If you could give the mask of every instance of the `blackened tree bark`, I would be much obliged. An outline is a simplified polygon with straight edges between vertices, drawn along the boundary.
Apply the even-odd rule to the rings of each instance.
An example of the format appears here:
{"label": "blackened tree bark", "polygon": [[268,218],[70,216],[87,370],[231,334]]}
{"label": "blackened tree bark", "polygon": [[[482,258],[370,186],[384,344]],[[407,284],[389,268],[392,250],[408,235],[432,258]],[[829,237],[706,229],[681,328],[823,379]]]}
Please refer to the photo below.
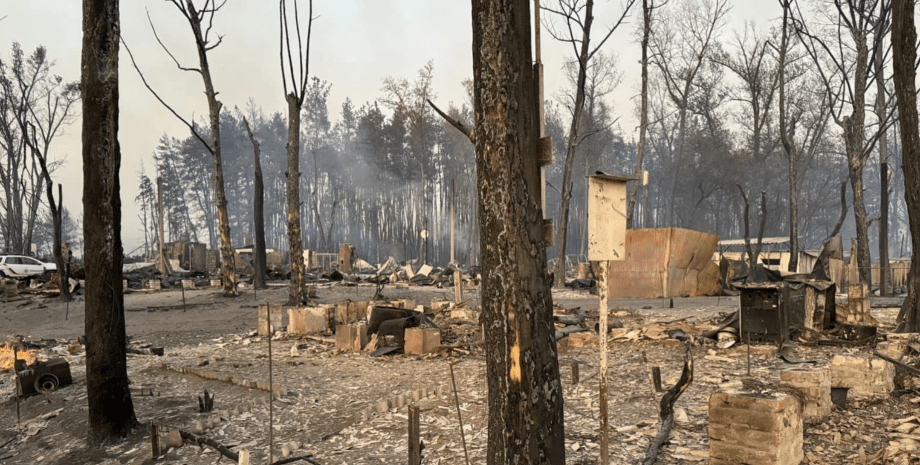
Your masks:
{"label": "blackened tree bark", "polygon": [[915,75],[917,33],[914,18],[914,2],[910,0],[892,0],[892,33],[891,38],[893,53],[893,77],[897,100],[897,106],[900,119],[900,135],[902,147],[902,166],[905,182],[905,192],[913,251],[908,280],[908,295],[903,304],[899,317],[899,330],[907,332],[920,332],[920,183],[915,181],[920,178],[920,124],[918,120]]}
{"label": "blackened tree bark", "polygon": [[[888,249],[889,209],[888,170],[888,147],[887,128],[882,127],[880,131],[878,142],[880,186],[880,210],[878,236],[879,258],[879,291],[881,296],[888,296],[890,263]],[[885,53],[883,40],[874,43],[876,95],[875,113],[879,121],[885,121],[889,112],[886,94],[884,74],[885,62]],[[884,36],[887,31],[888,25],[887,17],[883,16],[876,20],[876,36]]]}
{"label": "blackened tree bark", "polygon": [[476,150],[483,278],[482,303],[486,350],[489,405],[487,464],[564,464],[565,457],[562,396],[552,318],[552,298],[546,270],[546,258],[540,202],[540,166],[537,158],[536,89],[533,83],[530,20],[530,0],[472,0],[475,129],[472,135]]}
{"label": "blackened tree bark", "polygon": [[249,138],[253,146],[254,158],[254,179],[253,194],[254,235],[253,266],[254,270],[253,285],[254,289],[266,289],[266,255],[264,217],[264,184],[260,158],[260,144],[255,138],[251,130],[248,120],[244,116],[243,121]]}
{"label": "blackened tree bark", "polygon": [[86,376],[89,424],[88,439],[91,444],[98,444],[107,440],[125,436],[138,425],[129,389],[126,362],[126,340],[122,286],[123,249],[121,239],[121,211],[119,178],[120,150],[118,139],[118,60],[120,29],[118,0],[83,0],[82,79],[82,134],[84,181],[83,193],[86,285],[85,304]]}
{"label": "blackened tree bark", "polygon": [[[294,34],[297,44],[296,54],[298,67],[295,67],[291,45],[291,33],[288,23],[286,0],[279,0],[279,14],[281,26],[280,52],[283,87],[288,108],[287,172],[287,228],[291,260],[291,274],[289,286],[289,305],[300,305],[309,301],[305,281],[300,211],[300,173],[299,168],[301,113],[306,95],[309,72],[309,50],[312,25],[312,0],[309,3],[306,48],[302,47],[296,0],[294,2],[295,29]],[[287,77],[289,73],[292,89],[288,92]]]}

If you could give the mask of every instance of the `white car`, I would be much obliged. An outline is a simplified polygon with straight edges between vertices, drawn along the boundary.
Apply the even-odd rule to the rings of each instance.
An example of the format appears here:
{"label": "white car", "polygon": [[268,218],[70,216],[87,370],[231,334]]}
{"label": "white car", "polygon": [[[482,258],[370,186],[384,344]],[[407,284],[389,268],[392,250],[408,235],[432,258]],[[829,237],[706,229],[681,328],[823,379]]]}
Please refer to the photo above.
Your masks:
{"label": "white car", "polygon": [[0,274],[10,278],[22,278],[30,276],[37,276],[42,275],[49,271],[56,271],[56,265],[52,263],[45,263],[35,258],[26,256],[14,255],[0,255]]}

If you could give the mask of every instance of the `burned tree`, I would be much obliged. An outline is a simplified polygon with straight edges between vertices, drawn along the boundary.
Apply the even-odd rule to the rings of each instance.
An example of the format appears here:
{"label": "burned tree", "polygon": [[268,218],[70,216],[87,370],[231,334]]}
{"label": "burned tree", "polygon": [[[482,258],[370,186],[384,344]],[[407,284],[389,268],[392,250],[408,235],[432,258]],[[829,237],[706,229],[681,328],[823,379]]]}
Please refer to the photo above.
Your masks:
{"label": "burned tree", "polygon": [[472,0],[474,96],[475,126],[471,137],[476,148],[483,278],[482,293],[483,322],[486,340],[489,405],[487,463],[494,464],[538,463],[563,464],[565,457],[562,395],[552,317],[552,298],[547,280],[542,215],[540,206],[541,178],[537,156],[538,134],[538,101],[532,66],[529,0]]}
{"label": "burned tree", "polygon": [[[52,219],[53,239],[52,254],[54,258],[59,278],[60,300],[68,303],[71,299],[69,284],[69,265],[65,259],[62,249],[62,243],[63,193],[62,186],[58,184],[58,195],[55,199],[54,190],[54,184],[51,178],[45,153],[40,150],[35,135],[35,128],[31,124],[27,127],[23,126],[23,134],[24,140],[31,150],[33,156],[39,164],[46,188],[46,196]],[[32,127],[32,137],[30,140],[28,127]]]}
{"label": "burned tree", "polygon": [[884,21],[889,11],[886,2],[879,0],[871,0],[863,2],[849,2],[833,1],[834,7],[827,13],[830,24],[825,33],[813,30],[805,23],[800,12],[792,19],[795,30],[821,80],[829,99],[828,105],[833,120],[841,129],[847,159],[848,175],[853,196],[853,208],[856,225],[857,253],[859,268],[859,281],[866,283],[871,283],[870,255],[868,230],[869,220],[864,199],[864,185],[863,172],[876,143],[886,127],[890,124],[890,118],[884,115],[873,127],[866,121],[867,91],[874,77],[875,70],[870,67],[870,53],[884,37],[876,32],[877,21]]}
{"label": "burned tree", "polygon": [[907,332],[920,332],[920,251],[920,184],[915,181],[920,178],[920,122],[917,109],[916,82],[917,34],[914,18],[914,2],[907,0],[892,0],[892,32],[891,39],[893,50],[893,77],[900,123],[900,135],[902,146],[902,164],[905,182],[905,194],[908,212],[913,254],[908,279],[908,295],[903,304],[899,317],[899,330]]}
{"label": "burned tree", "polygon": [[[655,4],[654,0],[642,0],[643,19],[641,45],[641,76],[639,138],[637,146],[637,157],[634,175],[636,179],[628,193],[628,204],[626,212],[627,218],[627,228],[635,228],[635,205],[638,194],[639,180],[643,179],[643,164],[647,148],[648,119],[648,66],[649,62],[648,51],[654,10],[660,7]],[[642,213],[644,218],[646,213]]]}
{"label": "burned tree", "polygon": [[82,128],[84,183],[83,191],[86,283],[85,305],[86,375],[89,426],[88,441],[94,444],[125,436],[137,426],[127,375],[126,352],[126,339],[122,285],[121,207],[119,178],[120,150],[118,139],[118,106],[119,0],[83,0],[82,78],[81,82],[83,119]]}
{"label": "burned tree", "polygon": [[[288,108],[288,140],[286,148],[287,152],[287,214],[288,236],[291,259],[291,270],[289,304],[298,305],[307,302],[308,296],[305,284],[300,211],[300,173],[299,168],[301,113],[306,95],[309,72],[309,50],[312,25],[312,0],[309,3],[307,31],[305,49],[302,42],[296,0],[294,2],[294,17],[295,29],[294,33],[297,43],[297,68],[291,46],[291,33],[288,23],[286,0],[279,0],[279,12],[281,28],[280,49],[283,88]],[[288,73],[293,87],[288,91]]]}
{"label": "burned tree", "polygon": [[243,118],[248,137],[253,146],[254,160],[253,213],[254,227],[255,231],[253,249],[253,289],[266,289],[266,252],[264,218],[264,184],[260,158],[261,154],[259,142],[255,139],[247,119]]}
{"label": "burned tree", "polygon": [[[628,1],[621,16],[615,25],[607,31],[606,35],[592,48],[590,43],[592,26],[594,21],[593,10],[594,0],[559,0],[558,9],[548,8],[544,9],[564,18],[567,34],[559,34],[550,29],[553,36],[560,41],[571,43],[577,58],[578,65],[573,103],[571,124],[567,138],[558,222],[555,241],[557,256],[554,273],[555,280],[554,287],[561,288],[565,287],[566,241],[570,203],[572,194],[572,168],[579,143],[584,138],[580,126],[585,108],[585,88],[589,64],[607,40],[622,22],[635,0]],[[575,31],[579,32],[580,36],[575,35]]]}
{"label": "burned tree", "polygon": [[538,153],[541,104],[534,70],[541,66],[531,61],[530,0],[472,0],[475,126],[471,128],[431,104],[437,113],[474,143],[476,154],[482,269],[482,319],[485,337],[489,399],[487,464],[527,463],[564,464],[565,458],[562,396],[552,313],[551,283],[546,273],[546,258],[541,205],[541,168]]}
{"label": "burned tree", "polygon": [[180,116],[150,87],[137,65],[130,50],[126,47],[133,64],[144,84],[153,95],[172,113],[186,125],[211,155],[213,166],[212,178],[214,185],[214,195],[217,211],[220,241],[223,296],[232,297],[238,296],[235,255],[231,240],[230,219],[227,210],[227,198],[225,190],[220,138],[220,113],[223,105],[216,97],[217,93],[214,88],[207,53],[220,45],[223,37],[218,35],[215,42],[210,35],[214,16],[227,1],[206,0],[202,8],[198,9],[192,0],[168,0],[181,12],[192,31],[199,60],[198,68],[182,66],[159,38],[151,20],[150,25],[158,42],[180,70],[198,73],[202,78],[209,109],[210,143],[199,134],[195,126]]}

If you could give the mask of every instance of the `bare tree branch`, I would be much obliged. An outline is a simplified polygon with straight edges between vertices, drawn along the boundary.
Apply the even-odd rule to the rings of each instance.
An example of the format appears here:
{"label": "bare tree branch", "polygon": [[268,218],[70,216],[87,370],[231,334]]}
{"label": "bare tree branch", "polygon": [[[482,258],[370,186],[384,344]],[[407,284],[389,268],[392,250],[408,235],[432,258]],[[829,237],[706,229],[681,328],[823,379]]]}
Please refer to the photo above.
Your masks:
{"label": "bare tree branch", "polygon": [[450,117],[444,112],[435,105],[431,100],[427,100],[430,106],[446,121],[465,135],[471,142],[475,143],[474,135],[472,131],[459,121]]}
{"label": "bare tree branch", "polygon": [[173,109],[170,105],[166,103],[154,89],[148,83],[144,75],[139,68],[128,45],[122,36],[121,38],[121,42],[124,46],[134,67],[145,86],[161,104],[189,128],[192,133],[203,145],[207,149],[209,153],[213,154],[213,150],[210,144],[199,134],[194,125],[190,123]]}

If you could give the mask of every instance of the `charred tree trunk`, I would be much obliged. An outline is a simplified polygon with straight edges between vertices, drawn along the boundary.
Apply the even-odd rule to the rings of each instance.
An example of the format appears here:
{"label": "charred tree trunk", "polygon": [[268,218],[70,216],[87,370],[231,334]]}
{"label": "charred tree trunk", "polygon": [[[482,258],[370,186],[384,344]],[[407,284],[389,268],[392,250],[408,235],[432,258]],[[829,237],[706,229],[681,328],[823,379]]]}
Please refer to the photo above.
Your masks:
{"label": "charred tree trunk", "polygon": [[[68,302],[72,300],[69,283],[69,263],[64,257],[62,248],[63,206],[62,184],[58,184],[59,193],[56,205],[50,180],[46,179],[49,185],[47,193],[49,206],[51,210],[53,221],[53,253],[60,281],[60,300],[63,302]],[[47,172],[43,161],[43,171]]]}
{"label": "charred tree trunk", "polygon": [[780,1],[783,8],[783,19],[778,63],[779,83],[779,118],[781,143],[788,159],[789,193],[789,230],[791,254],[787,272],[798,272],[798,229],[797,148],[795,143],[796,127],[797,122],[795,117],[788,119],[786,97],[785,92],[786,86],[785,71],[787,52],[789,47],[788,34],[789,28],[788,24],[790,1]]}
{"label": "charred tree trunk", "polygon": [[530,0],[472,0],[475,131],[473,137],[476,149],[483,276],[482,295],[483,323],[485,328],[489,401],[487,464],[563,464],[565,451],[562,397],[552,317],[552,297],[547,276],[540,197],[540,167],[537,155],[538,138],[535,109],[536,89],[533,85],[530,22]]}
{"label": "charred tree trunk", "polygon": [[82,135],[84,182],[83,191],[86,283],[85,306],[86,373],[88,411],[88,438],[90,445],[125,436],[138,425],[129,388],[126,363],[126,340],[122,286],[123,249],[121,239],[121,211],[119,178],[120,150],[118,139],[118,96],[119,0],[83,0],[82,82]]}
{"label": "charred tree trunk", "polygon": [[220,241],[223,295],[227,297],[234,297],[238,295],[235,256],[232,244],[224,181],[220,140],[220,112],[223,104],[217,100],[210,72],[207,51],[217,45],[209,46],[204,36],[201,26],[202,11],[197,10],[191,0],[186,0],[187,10],[186,16],[194,34],[199,60],[199,72],[203,80],[209,109],[210,136],[211,140],[210,150],[213,164],[213,175]]}
{"label": "charred tree trunk", "polygon": [[563,177],[557,231],[555,243],[557,252],[557,258],[554,273],[555,280],[554,287],[561,289],[565,287],[566,255],[566,243],[572,188],[572,169],[577,148],[577,141],[579,134],[579,126],[585,104],[585,88],[587,67],[590,49],[589,44],[591,28],[593,21],[593,0],[587,0],[585,8],[585,14],[581,46],[578,58],[579,67],[576,83],[574,106],[572,110],[572,119],[567,139],[565,161],[564,159]]}
{"label": "charred tree trunk", "polygon": [[254,240],[253,263],[254,272],[253,283],[254,289],[266,289],[266,252],[264,218],[264,185],[260,157],[260,146],[258,142],[254,137],[247,119],[245,117],[243,120],[249,138],[253,146],[254,160],[254,183],[253,190]]}
{"label": "charred tree trunk", "polygon": [[[637,180],[633,184],[629,197],[629,204],[627,210],[627,228],[635,228],[635,205],[639,187],[643,179],[643,164],[646,150],[648,117],[648,50],[651,22],[652,6],[648,0],[643,0],[643,34],[641,42],[641,83],[639,141],[637,147],[637,158],[634,176]],[[647,215],[647,211],[643,211],[643,216]]]}
{"label": "charred tree trunk", "polygon": [[[878,140],[879,160],[880,192],[880,212],[878,236],[879,258],[879,292],[881,296],[887,296],[889,287],[889,272],[890,268],[888,248],[889,208],[888,175],[888,146],[887,131],[886,127],[881,127]],[[875,52],[875,78],[877,90],[875,112],[880,121],[885,121],[887,104],[884,77],[884,52],[881,41],[876,41]],[[884,35],[886,28],[886,21],[879,19],[876,26],[876,35]]]}
{"label": "charred tree trunk", "polygon": [[288,106],[288,141],[286,146],[287,152],[287,203],[288,237],[291,260],[291,273],[289,291],[289,305],[301,305],[308,300],[305,286],[302,238],[300,214],[300,173],[299,169],[300,139],[300,113],[302,106],[302,99],[293,93],[285,95]]}
{"label": "charred tree trunk", "polygon": [[892,20],[893,76],[900,122],[900,135],[902,147],[902,166],[905,182],[905,195],[908,213],[913,251],[908,280],[908,295],[905,299],[899,317],[899,330],[907,332],[920,332],[920,185],[916,181],[920,176],[920,124],[918,120],[915,75],[917,33],[914,18],[914,2],[909,0],[892,0]]}
{"label": "charred tree trunk", "polygon": [[[860,282],[871,284],[871,263],[869,247],[868,220],[864,198],[864,192],[863,173],[866,161],[863,155],[863,144],[865,136],[865,91],[861,88],[853,94],[852,113],[843,119],[842,124],[848,163],[849,178],[853,195],[853,208],[856,227],[858,262],[860,266],[859,271]],[[856,61],[854,75],[854,82],[862,86],[867,80],[868,56],[868,49],[865,39],[856,41]]]}

